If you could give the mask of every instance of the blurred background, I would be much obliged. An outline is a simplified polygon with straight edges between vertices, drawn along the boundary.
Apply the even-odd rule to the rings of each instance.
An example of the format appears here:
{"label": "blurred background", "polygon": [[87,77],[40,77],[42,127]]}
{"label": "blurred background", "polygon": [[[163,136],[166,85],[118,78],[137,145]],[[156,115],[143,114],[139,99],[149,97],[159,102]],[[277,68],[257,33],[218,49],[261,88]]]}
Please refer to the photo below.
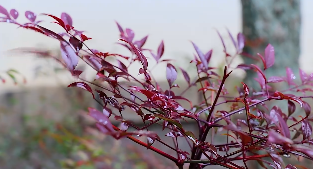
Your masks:
{"label": "blurred background", "polygon": [[[227,28],[235,38],[239,32],[243,32],[246,38],[245,52],[253,55],[264,52],[265,47],[269,42],[275,47],[276,55],[276,66],[268,75],[285,75],[285,66],[291,67],[297,76],[299,66],[306,72],[313,72],[313,58],[310,50],[313,39],[313,22],[311,21],[313,1],[309,0],[197,0],[190,1],[186,0],[95,0],[91,1],[75,0],[60,1],[62,0],[47,1],[31,0],[26,1],[16,0],[1,0],[0,5],[9,10],[13,8],[20,12],[19,23],[27,22],[23,12],[30,10],[37,14],[48,13],[59,17],[62,12],[70,14],[73,19],[73,24],[76,29],[86,31],[86,35],[93,38],[87,44],[91,47],[105,52],[128,53],[116,44],[119,34],[115,21],[119,22],[123,28],[131,28],[135,33],[135,39],[140,39],[145,36],[149,35],[145,48],[156,50],[162,39],[165,44],[165,53],[163,57],[175,59],[175,65],[179,65],[187,70],[194,71],[189,63],[195,52],[190,42],[195,42],[203,52],[213,49],[213,55],[211,61],[211,66],[219,67],[225,64],[222,44],[216,31],[220,32],[230,53],[235,51],[228,34]],[[67,72],[59,68],[52,60],[44,59],[39,59],[33,56],[13,53],[8,51],[21,47],[37,47],[59,52],[59,42],[52,39],[7,23],[0,23],[0,76],[6,79],[6,83],[0,83],[0,168],[81,168],[97,168],[105,166],[109,168],[172,168],[171,163],[162,161],[152,153],[122,141],[114,141],[100,134],[89,126],[91,122],[85,115],[86,108],[96,106],[89,95],[81,90],[67,89],[66,86],[74,80]],[[167,83],[164,77],[165,69],[160,67],[154,74],[156,78]],[[56,32],[63,31],[57,25],[49,22],[40,24]],[[5,72],[10,69],[16,69],[21,75],[15,75],[17,83]],[[250,76],[238,71],[235,75],[241,80]],[[237,58],[234,64],[251,61],[244,58]],[[51,21],[46,16],[37,16],[38,20]],[[125,144],[127,151],[120,148],[120,144]],[[194,95],[193,100],[199,100],[198,96]],[[27,83],[23,83],[23,78],[27,79]],[[146,163],[141,162],[144,158]],[[123,166],[127,163],[132,165]]]}

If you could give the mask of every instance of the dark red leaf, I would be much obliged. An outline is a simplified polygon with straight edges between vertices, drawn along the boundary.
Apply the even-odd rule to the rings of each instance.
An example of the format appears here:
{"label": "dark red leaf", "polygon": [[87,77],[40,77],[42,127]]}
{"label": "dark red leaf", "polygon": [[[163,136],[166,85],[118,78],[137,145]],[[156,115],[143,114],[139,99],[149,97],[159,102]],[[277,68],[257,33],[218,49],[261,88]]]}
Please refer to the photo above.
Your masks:
{"label": "dark red leaf", "polygon": [[158,62],[159,60],[163,55],[164,53],[164,43],[162,40],[158,48],[157,55],[156,56]]}
{"label": "dark red leaf", "polygon": [[167,65],[166,72],[166,77],[170,87],[172,87],[174,81],[175,81],[177,77],[177,73],[176,69],[172,64],[168,63]]}
{"label": "dark red leaf", "polygon": [[78,63],[78,56],[75,52],[71,46],[64,42],[61,42],[61,54],[62,58],[64,61],[68,69],[72,71],[73,70],[74,70]]}
{"label": "dark red leaf", "polygon": [[40,28],[41,32],[42,32],[47,36],[54,38],[58,40],[66,43],[69,44],[63,37],[56,33],[50,30],[39,25],[35,25],[39,28]]}
{"label": "dark red leaf", "polygon": [[296,108],[296,106],[292,101],[288,100],[288,116],[290,116],[295,112]]}
{"label": "dark red leaf", "polygon": [[46,15],[51,17],[57,21],[56,23],[60,25],[60,26],[64,28],[64,30],[68,31],[65,24],[63,20],[53,15],[49,14],[44,14],[42,15]]}
{"label": "dark red leaf", "polygon": [[294,85],[296,85],[293,80],[296,79],[296,78],[291,68],[287,67],[286,70],[287,82],[289,86]]}
{"label": "dark red leaf", "polygon": [[62,13],[61,14],[61,18],[63,22],[67,25],[73,26],[73,22],[71,16],[68,14],[64,12]]}
{"label": "dark red leaf", "polygon": [[260,58],[263,64],[264,68],[265,71],[267,69],[265,60],[263,56],[259,53],[256,54],[260,57]]}
{"label": "dark red leaf", "polygon": [[75,37],[73,36],[71,36],[69,40],[70,44],[73,46],[76,51],[77,51],[81,50],[83,46],[82,41],[81,41]]}
{"label": "dark red leaf", "polygon": [[18,11],[14,9],[11,9],[10,11],[10,15],[15,19],[17,19],[19,15]]}
{"label": "dark red leaf", "polygon": [[192,42],[193,45],[195,50],[196,50],[198,56],[202,63],[207,70],[208,67],[208,63],[204,56],[204,55],[200,49],[199,49],[197,45]]}
{"label": "dark red leaf", "polygon": [[209,79],[209,77],[207,76],[203,77],[200,77],[202,78],[197,79],[195,83],[201,82]]}
{"label": "dark red leaf", "polygon": [[84,82],[75,82],[67,86],[70,87],[78,87],[83,89],[86,90],[92,94],[94,99],[95,99],[93,92],[90,86]]}
{"label": "dark red leaf", "polygon": [[10,18],[10,16],[8,12],[4,7],[0,5],[0,13],[4,14],[9,20]]}
{"label": "dark red leaf", "polygon": [[312,127],[309,122],[308,120],[303,120],[302,123],[302,128],[301,126],[303,136],[303,140],[309,139],[309,141],[312,134]]}
{"label": "dark red leaf", "polygon": [[255,68],[253,66],[245,64],[240,64],[235,68],[239,68],[245,70],[249,70]]}
{"label": "dark red leaf", "polygon": [[240,82],[242,83],[245,95],[246,98],[249,94],[249,88],[244,82]]}
{"label": "dark red leaf", "polygon": [[31,11],[26,11],[25,14],[25,16],[29,21],[34,22],[35,22],[36,18],[36,15]]}
{"label": "dark red leaf", "polygon": [[285,81],[285,78],[277,76],[273,76],[267,79],[269,80],[266,82],[271,83],[276,83]]}
{"label": "dark red leaf", "polygon": [[240,53],[244,47],[245,43],[245,39],[243,34],[242,33],[238,33],[237,36],[237,44],[238,42],[237,47],[237,52]]}
{"label": "dark red leaf", "polygon": [[264,70],[269,68],[274,65],[275,61],[275,52],[274,48],[271,44],[267,44],[269,45],[265,48],[265,55],[264,60],[265,58],[266,67],[264,67]]}
{"label": "dark red leaf", "polygon": [[180,68],[180,70],[181,70],[184,77],[188,84],[190,85],[190,78],[188,74],[184,69]]}
{"label": "dark red leaf", "polygon": [[131,47],[134,53],[136,54],[143,66],[144,71],[146,71],[148,67],[148,62],[146,58],[139,49],[135,46],[134,45],[133,43],[126,41],[128,40],[120,39],[122,41],[128,43]]}
{"label": "dark red leaf", "polygon": [[119,60],[117,60],[119,67],[120,68],[123,70],[127,71],[127,68],[125,64]]}
{"label": "dark red leaf", "polygon": [[306,114],[306,118],[307,117],[311,114],[311,108],[310,104],[306,103],[308,102],[302,101],[303,103],[303,108]]}

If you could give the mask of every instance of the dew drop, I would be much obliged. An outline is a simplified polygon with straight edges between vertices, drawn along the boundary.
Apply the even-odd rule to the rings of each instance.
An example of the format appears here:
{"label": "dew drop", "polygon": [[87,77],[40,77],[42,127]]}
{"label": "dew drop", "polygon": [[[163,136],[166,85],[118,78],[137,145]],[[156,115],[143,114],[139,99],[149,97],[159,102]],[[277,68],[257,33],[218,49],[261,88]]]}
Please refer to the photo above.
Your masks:
{"label": "dew drop", "polygon": [[242,114],[244,112],[240,111],[239,114]]}
{"label": "dew drop", "polygon": [[284,157],[289,158],[291,155],[287,153],[283,154]]}

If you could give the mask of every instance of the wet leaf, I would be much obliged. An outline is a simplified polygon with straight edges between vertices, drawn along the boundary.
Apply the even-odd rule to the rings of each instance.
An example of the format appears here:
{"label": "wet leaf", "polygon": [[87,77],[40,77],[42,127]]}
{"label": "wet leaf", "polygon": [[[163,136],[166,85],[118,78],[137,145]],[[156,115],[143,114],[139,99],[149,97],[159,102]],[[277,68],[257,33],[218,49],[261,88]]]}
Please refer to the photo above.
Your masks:
{"label": "wet leaf", "polygon": [[312,127],[308,120],[303,120],[302,123],[302,127],[301,127],[303,135],[303,140],[310,139],[310,138],[312,134]]}
{"label": "wet leaf", "polygon": [[11,9],[10,11],[10,15],[15,19],[17,19],[19,15],[18,11],[14,9]]}
{"label": "wet leaf", "polygon": [[71,84],[67,86],[70,87],[78,87],[83,89],[86,90],[92,94],[94,99],[95,99],[93,92],[90,86],[84,82],[73,82],[75,83],[71,83]]}
{"label": "wet leaf", "polygon": [[34,22],[35,22],[36,18],[36,15],[31,11],[26,11],[25,14],[25,16],[29,21]]}
{"label": "wet leaf", "polygon": [[309,78],[308,74],[306,74],[303,70],[299,68],[300,80],[301,78],[302,84],[306,83]]}
{"label": "wet leaf", "polygon": [[289,86],[293,85],[297,85],[294,83],[294,79],[296,79],[296,78],[291,68],[287,67],[286,70],[287,82]]}

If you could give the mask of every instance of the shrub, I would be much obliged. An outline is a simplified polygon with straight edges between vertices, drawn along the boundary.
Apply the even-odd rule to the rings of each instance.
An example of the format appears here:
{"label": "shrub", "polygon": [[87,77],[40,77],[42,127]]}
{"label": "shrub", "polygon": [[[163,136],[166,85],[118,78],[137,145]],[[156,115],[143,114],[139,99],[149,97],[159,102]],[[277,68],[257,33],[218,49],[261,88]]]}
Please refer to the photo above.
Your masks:
{"label": "shrub", "polygon": [[[216,68],[209,66],[213,50],[204,53],[192,42],[196,55],[191,62],[197,71],[197,78],[192,80],[185,68],[172,66],[171,60],[163,59],[164,45],[163,40],[155,51],[144,48],[148,36],[135,40],[135,34],[130,28],[124,29],[116,22],[120,35],[120,40],[118,44],[129,50],[129,56],[95,50],[88,47],[84,42],[91,39],[72,25],[72,19],[67,13],[62,13],[60,18],[49,14],[41,14],[52,18],[65,30],[60,34],[39,25],[41,21],[37,21],[36,15],[30,11],[26,11],[25,15],[29,22],[21,25],[17,20],[19,13],[14,9],[8,11],[0,5],[1,22],[11,23],[23,28],[32,30],[60,41],[61,59],[41,50],[24,48],[20,51],[34,53],[53,58],[66,68],[78,80],[67,87],[80,87],[91,93],[92,97],[104,108],[100,111],[94,108],[89,108],[89,115],[97,121],[96,125],[101,132],[116,139],[126,138],[174,162],[179,169],[190,162],[189,168],[202,168],[213,165],[217,165],[232,169],[247,168],[247,162],[256,161],[263,167],[270,166],[274,168],[297,168],[291,164],[285,165],[281,157],[290,155],[309,159],[313,159],[312,142],[312,127],[310,123],[312,119],[310,106],[305,100],[313,97],[305,94],[312,91],[313,74],[308,75],[300,68],[300,76],[301,82],[295,82],[295,76],[290,68],[286,68],[286,77],[266,77],[264,72],[275,63],[275,54],[274,47],[270,44],[265,48],[264,55],[259,54],[256,63],[251,65],[241,64],[234,68],[229,66],[234,58],[240,56],[247,57],[242,51],[244,44],[244,37],[240,32],[236,39],[229,33],[230,38],[237,51],[233,54],[227,52],[223,39],[221,38],[227,63],[222,74],[218,74]],[[255,79],[260,85],[260,89],[253,89],[242,82],[242,87],[237,87],[238,93],[234,96],[230,95],[225,85],[234,69],[242,69],[246,71],[256,71],[258,75]],[[179,87],[175,82],[179,71],[181,72],[187,85],[186,91],[195,86],[199,88],[199,92],[203,97],[204,101],[200,103],[191,103],[183,94],[175,93],[175,88]],[[147,58],[148,56],[155,59],[156,64],[166,64],[166,78],[168,82],[168,89],[161,88],[159,84],[152,75]],[[76,69],[79,59],[96,71],[96,79],[92,81],[82,78],[83,70]],[[173,144],[165,142],[160,138],[156,132],[150,130],[151,125],[170,131],[165,135],[173,139]],[[134,111],[142,120],[143,126],[138,126],[130,120],[124,118],[125,111]],[[188,119],[194,121],[197,126],[198,131],[197,135],[185,129],[182,122]],[[284,109],[278,106],[269,107],[267,103],[271,101],[287,101],[288,112],[283,112]],[[138,75],[132,75],[129,71],[129,66],[136,62],[140,62],[141,66],[138,70]],[[178,142],[178,138],[184,138],[190,147],[189,151],[183,151]],[[219,144],[214,142],[214,136],[221,133],[226,137],[226,143]],[[289,87],[278,91],[272,86],[276,83],[287,83]],[[174,156],[153,145],[157,142],[173,152]],[[235,115],[245,111],[245,119],[230,119]],[[296,103],[305,114],[305,116],[296,116]],[[178,100],[187,101],[191,107],[183,107]],[[227,110],[216,110],[216,106],[226,105]],[[122,81],[133,82],[136,85],[123,85]],[[107,60],[112,56],[117,60],[116,64]],[[114,119],[121,125],[114,125],[109,118]],[[212,135],[211,141],[206,140],[210,131]],[[138,137],[145,138],[146,142],[141,141]],[[261,66],[257,66],[260,60]]]}

